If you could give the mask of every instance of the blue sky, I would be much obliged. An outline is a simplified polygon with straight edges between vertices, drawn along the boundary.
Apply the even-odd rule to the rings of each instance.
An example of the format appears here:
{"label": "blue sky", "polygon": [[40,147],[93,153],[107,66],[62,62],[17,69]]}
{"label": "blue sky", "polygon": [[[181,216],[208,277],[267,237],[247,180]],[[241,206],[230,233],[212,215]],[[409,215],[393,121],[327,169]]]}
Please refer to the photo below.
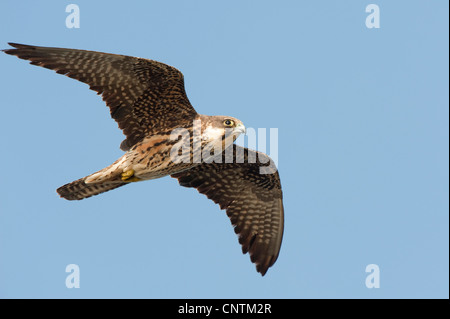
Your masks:
{"label": "blue sky", "polygon": [[[448,1],[229,1],[142,1],[118,3],[103,1],[2,1],[0,5],[0,48],[7,48],[7,42],[83,49],[145,57],[172,65],[184,72],[188,97],[200,114],[234,116],[253,128],[278,128],[278,165],[284,193],[285,232],[279,260],[262,278],[241,250],[225,212],[194,190],[180,187],[171,177],[137,183],[79,202],[60,200],[54,189],[106,166],[122,155],[119,146],[123,136],[100,98],[84,84],[10,56],[0,54],[1,119],[0,242],[0,298],[422,298],[449,298],[449,186]],[[67,29],[65,6],[75,2],[80,8],[80,29]],[[380,29],[367,29],[365,7],[371,3],[380,5]],[[67,264],[80,266],[80,289],[68,289],[65,285]],[[380,269],[380,288],[367,289],[365,266],[376,263]]]}

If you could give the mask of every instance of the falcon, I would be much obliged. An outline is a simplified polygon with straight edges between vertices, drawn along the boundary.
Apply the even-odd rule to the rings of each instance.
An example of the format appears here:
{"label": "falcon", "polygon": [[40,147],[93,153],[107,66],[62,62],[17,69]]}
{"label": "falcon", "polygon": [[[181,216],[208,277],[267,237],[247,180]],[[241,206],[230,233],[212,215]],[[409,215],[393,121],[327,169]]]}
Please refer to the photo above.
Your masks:
{"label": "falcon", "polygon": [[[263,169],[273,166],[273,161],[265,154],[233,144],[238,135],[245,132],[245,127],[241,121],[229,116],[211,116],[198,114],[189,101],[185,92],[183,74],[174,67],[152,60],[128,56],[73,49],[45,47],[8,43],[14,48],[3,50],[6,54],[14,55],[35,65],[50,69],[85,83],[103,98],[110,110],[111,117],[116,121],[126,137],[119,147],[126,153],[111,165],[97,172],[62,186],[56,190],[60,196],[68,200],[81,200],[135,182],[169,176],[176,178],[181,186],[195,188],[226,211],[242,246],[243,253],[249,253],[251,261],[256,264],[256,269],[263,277],[278,258],[284,229],[284,212],[279,174],[276,168],[263,173]],[[176,131],[186,133],[177,136]]]}

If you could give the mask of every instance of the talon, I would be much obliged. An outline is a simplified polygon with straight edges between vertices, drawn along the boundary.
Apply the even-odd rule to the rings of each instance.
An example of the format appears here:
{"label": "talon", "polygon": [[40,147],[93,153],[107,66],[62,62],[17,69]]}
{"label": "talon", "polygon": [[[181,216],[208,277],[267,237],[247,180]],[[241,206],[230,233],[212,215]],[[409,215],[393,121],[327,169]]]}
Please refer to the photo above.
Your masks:
{"label": "talon", "polygon": [[135,171],[133,169],[129,169],[131,170],[126,171],[121,174],[121,177],[122,181],[129,182],[136,182],[142,180],[135,176],[134,175]]}
{"label": "talon", "polygon": [[122,180],[126,180],[132,177],[134,174],[135,173],[133,169],[129,169],[131,170],[126,171],[121,174],[122,178]]}

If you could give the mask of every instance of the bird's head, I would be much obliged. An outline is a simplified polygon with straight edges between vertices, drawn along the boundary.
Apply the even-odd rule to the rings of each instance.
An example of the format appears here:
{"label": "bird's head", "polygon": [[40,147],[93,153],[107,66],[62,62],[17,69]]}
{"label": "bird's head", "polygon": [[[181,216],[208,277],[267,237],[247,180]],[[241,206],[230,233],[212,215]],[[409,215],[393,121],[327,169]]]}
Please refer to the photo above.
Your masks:
{"label": "bird's head", "polygon": [[232,144],[240,134],[245,133],[246,129],[244,125],[240,120],[233,117],[227,116],[205,116],[203,115],[198,118],[201,120],[201,125],[202,143],[205,147],[208,144],[215,147],[221,146],[222,151],[224,150]]}
{"label": "bird's head", "polygon": [[225,139],[232,138],[232,143],[240,134],[245,133],[245,127],[241,120],[228,116],[210,116],[205,123],[202,123],[202,141],[209,141]]}

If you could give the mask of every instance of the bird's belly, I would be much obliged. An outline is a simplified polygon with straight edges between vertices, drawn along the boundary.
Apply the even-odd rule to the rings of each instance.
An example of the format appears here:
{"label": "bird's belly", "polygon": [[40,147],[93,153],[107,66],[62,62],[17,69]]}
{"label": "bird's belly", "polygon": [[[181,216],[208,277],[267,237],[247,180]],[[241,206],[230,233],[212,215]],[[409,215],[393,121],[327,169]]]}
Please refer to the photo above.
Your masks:
{"label": "bird's belly", "polygon": [[178,162],[171,159],[171,150],[173,145],[173,141],[165,139],[160,136],[153,136],[135,147],[127,154],[128,159],[127,160],[128,164],[124,171],[131,169],[135,170],[133,175],[143,180],[155,179],[182,171],[197,165],[192,163]]}

